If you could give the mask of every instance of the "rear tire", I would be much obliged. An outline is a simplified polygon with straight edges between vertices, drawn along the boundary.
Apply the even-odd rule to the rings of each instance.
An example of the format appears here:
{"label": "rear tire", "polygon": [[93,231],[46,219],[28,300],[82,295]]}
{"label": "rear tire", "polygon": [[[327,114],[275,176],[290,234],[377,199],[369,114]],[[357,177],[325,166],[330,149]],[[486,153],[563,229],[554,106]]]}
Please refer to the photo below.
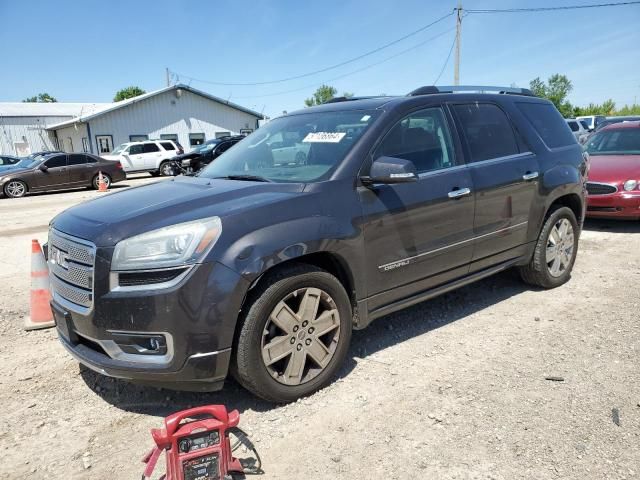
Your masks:
{"label": "rear tire", "polygon": [[555,206],[548,214],[537,240],[533,256],[529,264],[518,269],[523,280],[528,284],[548,289],[557,287],[567,282],[570,278],[572,269],[577,255],[579,228],[574,212],[570,208],[562,206]]}
{"label": "rear tire", "polygon": [[[99,188],[99,175],[95,175],[92,180],[92,188],[96,190],[100,189]],[[110,188],[112,181],[111,182],[111,177],[107,174],[103,173],[102,176],[108,190],[108,188]]]}
{"label": "rear tire", "polygon": [[327,385],[342,365],[348,351],[352,328],[352,316],[351,303],[343,286],[333,275],[316,267],[297,263],[263,279],[250,295],[242,309],[232,364],[232,373],[241,385],[254,394],[271,402],[286,403],[311,394]]}
{"label": "rear tire", "polygon": [[28,188],[25,182],[18,180],[10,180],[4,187],[4,193],[6,197],[11,198],[20,198],[26,195]]}

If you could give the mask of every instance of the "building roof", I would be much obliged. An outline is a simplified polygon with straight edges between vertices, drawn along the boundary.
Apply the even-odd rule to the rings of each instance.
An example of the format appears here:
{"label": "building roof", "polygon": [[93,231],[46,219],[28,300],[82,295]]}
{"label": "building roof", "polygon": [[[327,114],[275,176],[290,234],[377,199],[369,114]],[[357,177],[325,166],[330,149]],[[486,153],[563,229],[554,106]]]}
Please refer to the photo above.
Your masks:
{"label": "building roof", "polygon": [[57,102],[47,103],[25,102],[0,102],[0,116],[5,117],[40,117],[51,116],[58,117],[63,116],[74,117],[88,114],[99,109],[113,104],[107,103],[67,103]]}
{"label": "building roof", "polygon": [[234,103],[212,95],[184,84],[176,84],[162,89],[150,92],[128,99],[108,104],[102,104],[102,107],[98,108],[91,112],[84,113],[73,118],[50,126],[46,129],[52,130],[78,123],[85,122],[99,116],[136,103],[140,102],[157,95],[174,90],[185,90],[208,99],[241,111],[254,116],[259,119],[265,119],[262,114],[246,108]]}

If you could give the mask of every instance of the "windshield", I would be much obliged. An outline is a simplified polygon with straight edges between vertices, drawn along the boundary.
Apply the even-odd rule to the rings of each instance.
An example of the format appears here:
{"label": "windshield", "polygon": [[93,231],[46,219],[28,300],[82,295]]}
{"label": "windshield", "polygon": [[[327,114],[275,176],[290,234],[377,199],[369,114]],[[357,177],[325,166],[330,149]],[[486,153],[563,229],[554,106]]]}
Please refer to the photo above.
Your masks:
{"label": "windshield", "polygon": [[215,148],[220,142],[219,140],[210,140],[201,145],[195,147],[192,151],[193,152],[202,154],[207,152]]}
{"label": "windshield", "polygon": [[276,182],[311,182],[326,179],[340,163],[352,147],[377,117],[378,111],[340,111],[334,112],[312,113],[281,117],[270,122],[238,143],[234,148],[230,149],[203,170],[198,176],[209,178],[223,178],[231,176],[253,176]]}
{"label": "windshield", "polygon": [[617,129],[601,131],[595,134],[586,146],[586,151],[591,155],[640,155],[640,128],[621,128]]}
{"label": "windshield", "polygon": [[122,144],[115,148],[110,154],[113,155],[117,155],[123,152],[128,146],[128,144],[124,143],[126,144]]}

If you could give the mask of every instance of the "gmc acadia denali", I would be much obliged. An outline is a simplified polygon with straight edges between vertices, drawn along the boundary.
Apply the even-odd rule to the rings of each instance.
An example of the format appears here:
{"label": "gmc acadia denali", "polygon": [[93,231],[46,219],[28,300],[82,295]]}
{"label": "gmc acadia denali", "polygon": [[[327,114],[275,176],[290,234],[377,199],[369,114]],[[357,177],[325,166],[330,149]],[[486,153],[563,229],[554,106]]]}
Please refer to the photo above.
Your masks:
{"label": "gmc acadia denali", "polygon": [[275,119],[227,151],[195,177],[183,177],[123,191],[70,208],[51,220],[48,249],[53,309],[61,342],[76,360],[101,374],[169,388],[204,391],[220,390],[229,371],[251,392],[270,401],[287,402],[316,391],[330,381],[347,355],[352,329],[363,329],[374,319],[514,266],[527,283],[545,288],[558,287],[570,278],[584,216],[587,161],[565,121],[550,102],[534,97],[528,90],[496,87],[422,87],[405,97],[340,98]]}

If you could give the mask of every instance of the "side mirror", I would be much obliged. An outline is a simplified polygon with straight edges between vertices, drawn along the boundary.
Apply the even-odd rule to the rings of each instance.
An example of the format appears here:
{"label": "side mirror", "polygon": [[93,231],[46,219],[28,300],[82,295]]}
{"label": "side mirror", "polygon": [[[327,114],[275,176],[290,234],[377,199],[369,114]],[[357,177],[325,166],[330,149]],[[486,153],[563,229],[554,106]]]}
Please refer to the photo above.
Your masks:
{"label": "side mirror", "polygon": [[372,163],[369,176],[361,177],[362,184],[371,185],[376,183],[387,184],[407,183],[417,181],[418,177],[415,165],[409,160],[385,156],[378,158]]}
{"label": "side mirror", "polygon": [[47,172],[48,171],[48,167],[44,164],[42,164],[38,167],[39,169],[39,170],[43,172]]}

